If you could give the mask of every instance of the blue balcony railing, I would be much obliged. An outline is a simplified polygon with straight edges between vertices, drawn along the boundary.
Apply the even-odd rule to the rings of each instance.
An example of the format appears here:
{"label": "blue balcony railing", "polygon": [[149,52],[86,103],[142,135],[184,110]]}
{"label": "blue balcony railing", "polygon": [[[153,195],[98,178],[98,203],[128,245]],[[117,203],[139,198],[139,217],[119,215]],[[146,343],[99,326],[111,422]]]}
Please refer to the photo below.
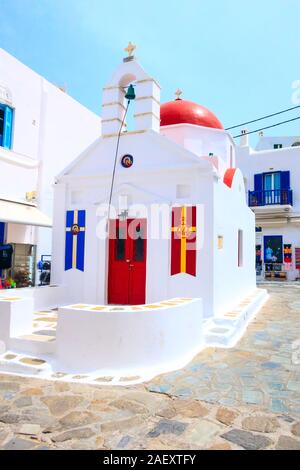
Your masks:
{"label": "blue balcony railing", "polygon": [[248,203],[250,207],[260,206],[277,205],[293,205],[293,193],[291,189],[278,189],[274,190],[252,191],[248,191]]}

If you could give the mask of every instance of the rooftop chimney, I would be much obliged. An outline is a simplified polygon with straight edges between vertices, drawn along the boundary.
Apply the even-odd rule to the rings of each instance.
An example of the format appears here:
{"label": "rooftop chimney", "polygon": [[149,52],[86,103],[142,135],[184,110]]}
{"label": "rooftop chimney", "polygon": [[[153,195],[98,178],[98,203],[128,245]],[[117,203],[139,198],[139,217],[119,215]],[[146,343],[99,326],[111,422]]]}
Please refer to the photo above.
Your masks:
{"label": "rooftop chimney", "polygon": [[241,131],[240,146],[243,147],[249,146],[249,139],[248,130],[246,129],[242,129]]}

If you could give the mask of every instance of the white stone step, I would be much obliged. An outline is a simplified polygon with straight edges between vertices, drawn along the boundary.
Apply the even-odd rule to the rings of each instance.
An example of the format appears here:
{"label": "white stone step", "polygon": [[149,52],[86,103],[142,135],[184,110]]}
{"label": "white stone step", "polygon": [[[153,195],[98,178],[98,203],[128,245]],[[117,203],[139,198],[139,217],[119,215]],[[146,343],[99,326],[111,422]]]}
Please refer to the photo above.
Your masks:
{"label": "white stone step", "polygon": [[251,320],[268,297],[267,291],[264,289],[256,289],[254,293],[241,302],[237,307],[226,313],[205,323],[205,335],[204,333],[205,343],[209,346],[216,346],[231,347],[235,345],[242,335]]}
{"label": "white stone step", "polygon": [[213,322],[210,325],[207,329],[205,333],[205,343],[208,345],[213,346],[217,345],[221,346],[225,346],[229,344],[231,339],[232,339],[236,331],[236,329],[232,327],[222,326],[219,325]]}
{"label": "white stone step", "polygon": [[41,354],[54,353],[56,344],[55,337],[46,335],[41,335],[29,334],[27,335],[23,335],[18,337],[14,337],[10,338],[9,345],[9,349],[20,352],[37,354]]}

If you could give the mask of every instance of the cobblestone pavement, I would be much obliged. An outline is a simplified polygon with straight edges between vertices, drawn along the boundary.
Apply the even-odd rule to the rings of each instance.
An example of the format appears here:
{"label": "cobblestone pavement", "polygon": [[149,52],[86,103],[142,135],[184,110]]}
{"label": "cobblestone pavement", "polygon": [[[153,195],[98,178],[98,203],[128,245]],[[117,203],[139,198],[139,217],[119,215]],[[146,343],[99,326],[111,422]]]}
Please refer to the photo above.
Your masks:
{"label": "cobblestone pavement", "polygon": [[0,449],[9,449],[159,449],[300,449],[300,285],[272,284],[267,286],[271,296],[255,320],[249,326],[245,335],[234,349],[207,349],[199,354],[190,364],[180,371],[165,374],[146,384],[128,387],[103,387],[58,381],[45,381],[9,375],[0,375]]}
{"label": "cobblestone pavement", "polygon": [[255,320],[250,323],[246,333],[236,347],[230,349],[208,348],[203,351],[187,366],[182,370],[164,375],[153,381],[147,388],[151,391],[161,391],[177,397],[198,399],[213,403],[219,403],[226,406],[238,407],[249,404],[255,408],[276,413],[286,413],[300,417],[300,284],[293,284],[274,283],[262,286],[268,288],[270,299],[261,310]]}

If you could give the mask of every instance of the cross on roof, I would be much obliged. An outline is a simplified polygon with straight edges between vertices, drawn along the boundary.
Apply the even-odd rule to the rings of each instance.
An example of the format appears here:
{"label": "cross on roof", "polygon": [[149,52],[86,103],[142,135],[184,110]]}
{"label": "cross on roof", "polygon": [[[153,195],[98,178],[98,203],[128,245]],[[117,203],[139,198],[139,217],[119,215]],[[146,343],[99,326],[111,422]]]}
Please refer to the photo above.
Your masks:
{"label": "cross on roof", "polygon": [[131,57],[133,52],[136,48],[136,45],[132,43],[129,40],[128,46],[123,50],[128,53],[128,57]]}
{"label": "cross on roof", "polygon": [[178,88],[175,93],[176,99],[182,99],[180,97],[182,94],[183,93],[182,90],[181,90]]}

